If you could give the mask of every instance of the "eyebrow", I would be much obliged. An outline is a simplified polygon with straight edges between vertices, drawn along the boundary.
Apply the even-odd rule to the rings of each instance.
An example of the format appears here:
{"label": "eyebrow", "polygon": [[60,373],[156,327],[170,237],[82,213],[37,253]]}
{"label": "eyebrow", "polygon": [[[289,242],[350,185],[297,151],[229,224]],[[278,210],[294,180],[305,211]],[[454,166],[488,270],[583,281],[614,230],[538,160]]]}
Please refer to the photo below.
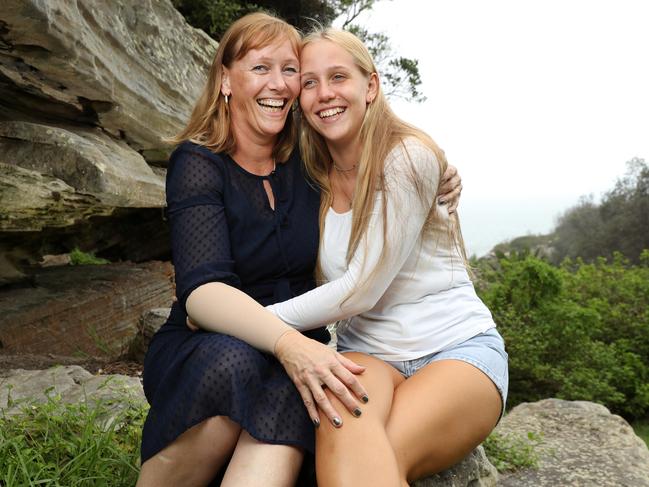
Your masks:
{"label": "eyebrow", "polygon": [[[350,70],[347,66],[339,65],[335,65],[337,66],[332,66],[326,69],[329,71],[344,71],[346,72]],[[315,73],[310,71],[308,72],[303,72],[301,73],[301,77],[309,76],[313,76]]]}
{"label": "eyebrow", "polygon": [[[276,58],[268,57],[262,57],[253,62],[262,62],[272,64],[272,63],[277,61],[277,59]],[[287,58],[279,61],[280,64],[293,63],[298,63],[299,65],[299,60],[296,56],[295,58]]]}

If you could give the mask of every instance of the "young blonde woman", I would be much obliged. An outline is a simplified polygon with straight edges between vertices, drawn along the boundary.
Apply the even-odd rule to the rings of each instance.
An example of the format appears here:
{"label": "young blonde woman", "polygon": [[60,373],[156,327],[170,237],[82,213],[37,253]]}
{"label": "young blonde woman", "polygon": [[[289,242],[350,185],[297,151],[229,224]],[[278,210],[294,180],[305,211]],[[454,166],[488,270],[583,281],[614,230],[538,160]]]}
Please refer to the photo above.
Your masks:
{"label": "young blonde woman", "polygon": [[[245,16],[233,24],[221,39],[203,92],[184,131],[177,138],[178,146],[170,158],[167,177],[167,199],[178,300],[173,306],[169,320],[153,338],[145,360],[144,387],[151,408],[143,429],[142,466],[138,486],[200,486],[209,484],[221,469],[225,477],[215,482],[225,486],[290,486],[295,484],[304,454],[314,450],[313,422],[320,419],[306,412],[304,399],[324,410],[323,422],[339,424],[342,416],[323,393],[322,384],[333,390],[350,413],[358,415],[368,396],[354,375],[365,370],[323,344],[330,338],[322,326],[305,335],[297,333],[262,307],[312,290],[318,240],[318,211],[321,195],[305,178],[302,163],[295,148],[296,131],[291,109],[300,91],[299,70],[300,36],[289,23],[262,13]],[[211,332],[193,332],[185,325],[188,315]],[[452,177],[449,184],[459,190],[457,179]]]}
{"label": "young blonde woman", "polygon": [[[457,220],[437,203],[438,181],[447,165],[443,153],[426,134],[395,117],[382,94],[378,74],[366,47],[350,33],[328,29],[306,37],[301,52],[301,109],[308,124],[302,125],[301,148],[308,172],[321,188],[319,270],[326,284],[289,301],[268,306],[278,317],[301,331],[338,320],[338,350],[356,363],[365,366],[365,372],[358,377],[371,399],[357,420],[341,408],[344,427],[338,430],[325,422],[316,432],[317,477],[319,487],[336,486],[396,487],[451,466],[477,446],[495,426],[503,410],[507,391],[507,355],[489,311],[476,295],[465,266],[464,252]],[[326,392],[334,405],[340,406],[334,394]],[[287,341],[300,338],[296,333],[283,338]],[[313,405],[307,404],[313,418],[317,413]]]}

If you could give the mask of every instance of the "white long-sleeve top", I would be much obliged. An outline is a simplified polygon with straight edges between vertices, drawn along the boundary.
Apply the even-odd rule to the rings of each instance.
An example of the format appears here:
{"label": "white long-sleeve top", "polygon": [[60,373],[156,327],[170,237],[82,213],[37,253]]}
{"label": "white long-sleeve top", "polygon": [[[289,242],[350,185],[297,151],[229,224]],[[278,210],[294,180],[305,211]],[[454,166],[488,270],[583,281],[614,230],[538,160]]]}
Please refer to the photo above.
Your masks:
{"label": "white long-sleeve top", "polygon": [[[415,139],[409,139],[392,151],[386,160],[384,172],[387,196],[379,192],[367,230],[348,266],[346,257],[353,216],[352,210],[340,215],[330,208],[326,217],[320,250],[320,262],[326,283],[311,291],[287,301],[267,307],[282,320],[301,331],[337,321],[341,322],[337,334],[339,348],[372,354],[384,360],[411,360],[452,346],[495,326],[490,312],[476,294],[456,245],[449,234],[449,216],[445,206],[436,205],[436,196],[439,179],[439,166],[433,152]],[[431,229],[423,232],[430,210],[434,205],[438,214]],[[386,238],[383,237],[382,200],[387,197]],[[417,192],[413,179],[413,167],[415,176],[420,181],[421,191]],[[389,250],[379,263],[384,244]]]}

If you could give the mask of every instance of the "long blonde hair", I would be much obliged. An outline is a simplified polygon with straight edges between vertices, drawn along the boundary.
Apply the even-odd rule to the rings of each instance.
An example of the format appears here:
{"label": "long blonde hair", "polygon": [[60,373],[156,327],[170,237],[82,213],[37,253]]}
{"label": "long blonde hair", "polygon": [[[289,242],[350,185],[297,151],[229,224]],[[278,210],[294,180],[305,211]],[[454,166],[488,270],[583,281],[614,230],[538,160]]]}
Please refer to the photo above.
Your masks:
{"label": "long blonde hair", "polygon": [[[358,171],[352,203],[353,211],[352,227],[347,252],[347,263],[349,263],[369,225],[370,217],[374,209],[376,191],[382,191],[383,242],[387,242],[387,201],[389,197],[384,178],[385,161],[389,154],[400,143],[407,154],[404,142],[406,138],[415,138],[433,152],[439,164],[439,180],[448,166],[444,153],[426,133],[398,118],[391,109],[383,92],[379,81],[376,96],[367,107],[364,119],[360,130],[361,154],[358,164]],[[302,122],[300,130],[300,146],[307,173],[321,188],[320,225],[320,239],[324,234],[324,224],[326,214],[333,201],[333,192],[329,178],[329,174],[333,161],[324,139],[307,123]],[[302,40],[302,49],[310,43],[323,40],[332,42],[346,51],[352,56],[357,67],[368,78],[374,73],[379,74],[369,52],[361,40],[349,32],[330,28],[315,30]],[[464,248],[456,217],[449,226],[449,234],[460,249],[462,257],[466,260]],[[410,160],[412,181],[421,198],[423,194],[423,189]],[[429,233],[436,215],[434,203],[423,231]],[[381,262],[390,250],[384,245],[381,255]],[[317,269],[318,279],[323,279],[319,263]]]}
{"label": "long blonde hair", "polygon": [[[279,41],[288,40],[299,58],[301,37],[295,28],[283,20],[266,13],[256,12],[244,16],[231,25],[221,39],[209,72],[207,83],[193,110],[186,127],[168,142],[177,144],[188,139],[207,147],[216,152],[233,152],[236,146],[236,140],[232,129],[229,108],[221,92],[223,66],[230,68],[234,61],[240,60],[250,51]],[[291,112],[277,139],[272,154],[276,161],[283,162],[287,160],[297,140],[296,122]]]}

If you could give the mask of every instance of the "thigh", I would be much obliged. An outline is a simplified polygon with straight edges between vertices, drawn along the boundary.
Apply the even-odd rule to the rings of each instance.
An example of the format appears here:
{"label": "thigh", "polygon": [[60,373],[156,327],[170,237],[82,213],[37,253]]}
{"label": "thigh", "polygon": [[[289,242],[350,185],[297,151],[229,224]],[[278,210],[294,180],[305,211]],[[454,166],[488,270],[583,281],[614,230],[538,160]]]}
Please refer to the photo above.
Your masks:
{"label": "thigh", "polygon": [[298,476],[304,455],[302,450],[292,446],[259,442],[243,430],[240,436],[220,487],[234,487],[239,486],[256,487],[290,487],[294,485]]}
{"label": "thigh", "polygon": [[[343,355],[367,369],[357,377],[368,393],[369,400],[367,404],[361,404],[362,418],[386,424],[389,414],[394,391],[398,385],[406,379],[392,366],[381,360],[369,355],[358,352],[347,352]],[[340,415],[344,425],[358,423],[354,417],[330,390],[324,390]],[[318,433],[338,432],[346,428],[337,429],[327,421],[322,421],[322,426],[318,429]],[[321,419],[325,418],[324,413],[320,412]]]}
{"label": "thigh", "polygon": [[356,363],[366,367],[365,372],[358,377],[368,394],[369,402],[361,405],[362,413],[360,417],[353,417],[331,391],[325,391],[344,422],[340,428],[335,428],[329,421],[323,421],[316,433],[316,469],[319,486],[390,485],[399,485],[399,470],[385,430],[395,388],[405,380],[392,366],[374,357],[354,352],[344,354]]}
{"label": "thigh", "polygon": [[395,390],[387,426],[387,432],[401,470],[410,481],[447,468],[461,459],[484,440],[495,426],[500,415],[502,401],[498,390],[490,378],[478,368],[464,361],[451,359],[437,361],[427,365],[401,384]]}

